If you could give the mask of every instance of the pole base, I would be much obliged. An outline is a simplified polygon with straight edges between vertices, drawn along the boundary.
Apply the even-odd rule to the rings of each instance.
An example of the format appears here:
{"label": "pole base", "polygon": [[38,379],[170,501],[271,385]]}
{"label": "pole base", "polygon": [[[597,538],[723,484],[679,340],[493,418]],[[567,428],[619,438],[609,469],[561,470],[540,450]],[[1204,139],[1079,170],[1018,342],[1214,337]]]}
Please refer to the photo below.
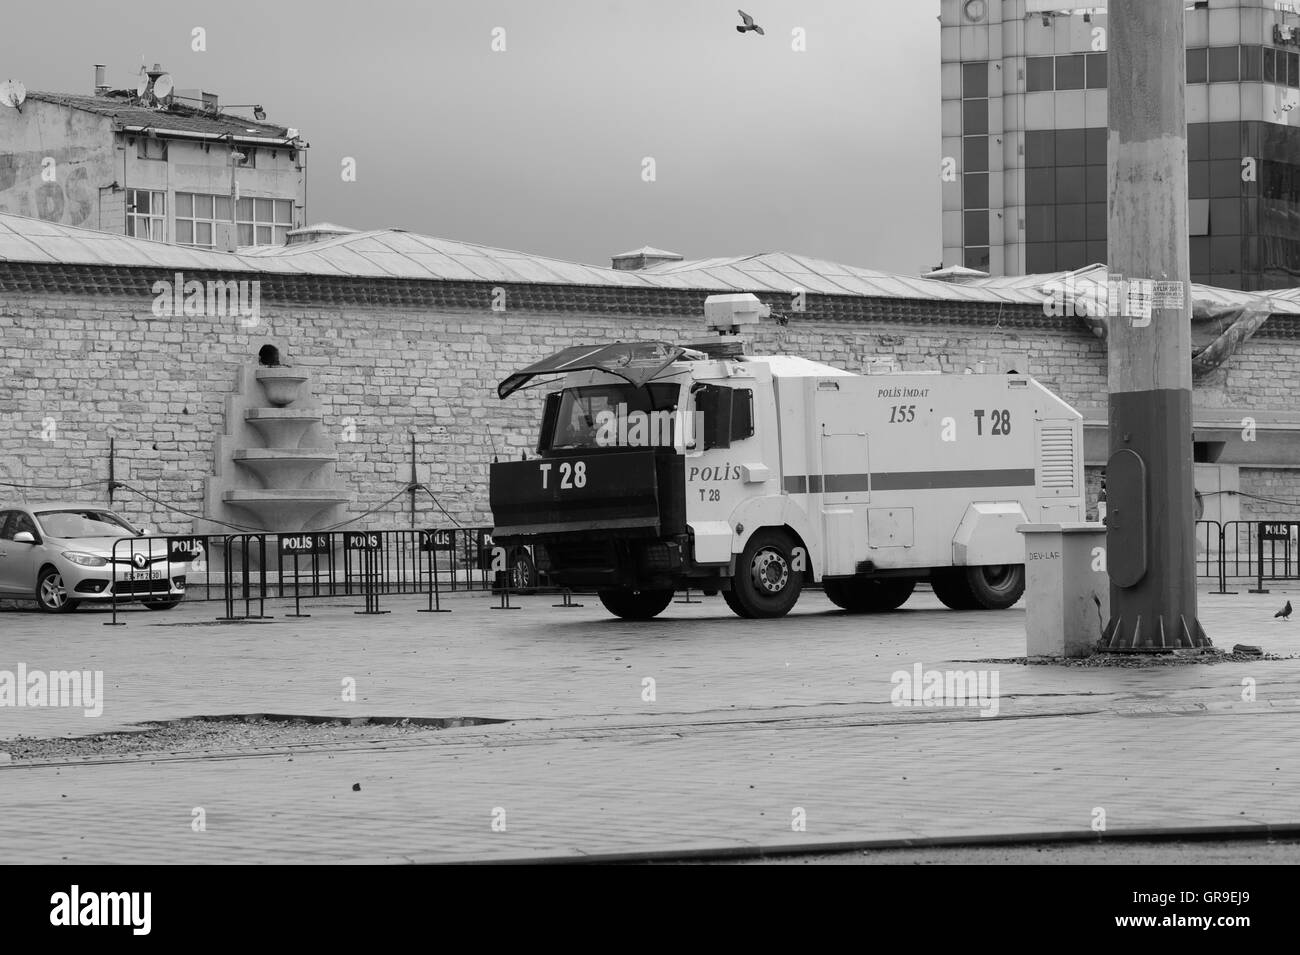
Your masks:
{"label": "pole base", "polygon": [[1106,652],[1136,652],[1140,653],[1165,652],[1176,650],[1211,648],[1213,644],[1195,617],[1189,618],[1179,615],[1176,621],[1166,622],[1163,615],[1145,619],[1140,615],[1128,620],[1122,617],[1114,617],[1106,626],[1101,639],[1101,649]]}

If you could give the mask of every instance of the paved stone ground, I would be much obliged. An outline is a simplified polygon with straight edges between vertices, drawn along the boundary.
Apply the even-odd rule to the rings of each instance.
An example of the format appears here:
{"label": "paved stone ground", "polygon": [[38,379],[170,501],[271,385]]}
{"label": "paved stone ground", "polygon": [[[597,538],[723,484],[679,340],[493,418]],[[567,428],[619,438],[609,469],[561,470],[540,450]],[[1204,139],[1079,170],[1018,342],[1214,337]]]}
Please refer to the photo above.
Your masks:
{"label": "paved stone ground", "polygon": [[[315,602],[309,619],[289,620],[290,605],[274,604],[272,623],[210,626],[221,605],[195,603],[164,614],[130,609],[124,627],[104,627],[98,611],[53,618],[26,612],[0,612],[0,669],[104,670],[103,716],[50,707],[0,708],[0,738],[101,733],[184,716],[251,713],[504,719],[501,724],[300,746],[0,765],[0,836],[7,861],[130,862],[453,861],[1089,830],[1101,809],[1110,833],[1148,828],[1300,824],[1300,659],[1143,668],[1091,668],[966,662],[1023,656],[1023,611],[953,613],[919,591],[901,613],[850,617],[811,593],[785,621],[741,621],[718,599],[674,606],[648,625],[614,621],[591,597],[580,610],[551,609],[552,597],[521,598],[522,611],[495,611],[486,595],[456,596],[450,614],[418,614],[419,598],[386,598],[387,616],[358,616],[358,601]],[[1201,619],[1218,647],[1250,642],[1280,655],[1300,654],[1300,622],[1272,619],[1288,591],[1251,595],[1201,596]],[[988,670],[999,678],[998,715],[983,718],[978,708],[891,706],[892,673],[922,669]],[[341,699],[344,680],[356,680],[356,702]],[[205,811],[206,831],[191,829],[196,807]],[[653,702],[643,698],[645,678],[655,680]]]}

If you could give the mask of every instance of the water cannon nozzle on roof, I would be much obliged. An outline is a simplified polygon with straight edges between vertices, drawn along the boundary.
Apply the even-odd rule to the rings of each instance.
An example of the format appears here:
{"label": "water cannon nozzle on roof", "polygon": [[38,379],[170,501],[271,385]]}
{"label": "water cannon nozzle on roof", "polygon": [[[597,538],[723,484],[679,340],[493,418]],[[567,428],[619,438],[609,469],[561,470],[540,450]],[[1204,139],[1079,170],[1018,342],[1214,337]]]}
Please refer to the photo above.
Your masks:
{"label": "water cannon nozzle on roof", "polygon": [[771,307],[761,303],[753,293],[740,293],[738,294],[712,295],[706,298],[704,306],[706,326],[722,335],[735,335],[739,333],[742,326],[757,326],[761,319],[771,317]]}

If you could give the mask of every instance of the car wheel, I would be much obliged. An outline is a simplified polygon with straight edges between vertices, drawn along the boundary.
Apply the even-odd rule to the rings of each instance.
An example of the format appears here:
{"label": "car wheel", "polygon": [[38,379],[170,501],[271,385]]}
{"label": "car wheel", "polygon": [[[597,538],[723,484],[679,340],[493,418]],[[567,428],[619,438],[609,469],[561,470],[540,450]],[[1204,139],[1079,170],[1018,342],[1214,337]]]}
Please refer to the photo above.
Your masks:
{"label": "car wheel", "polygon": [[527,595],[534,593],[539,583],[539,577],[535,564],[527,550],[520,549],[510,552],[508,570],[495,573],[493,584],[493,592],[501,592],[509,583],[509,588],[512,593]]}
{"label": "car wheel", "polygon": [[901,578],[878,578],[872,579],[830,580],[823,582],[823,589],[829,599],[838,606],[851,613],[886,612],[896,610],[911,596],[916,584],[915,579]]}
{"label": "car wheel", "polygon": [[183,598],[177,598],[159,601],[151,601],[143,602],[143,606],[147,609],[153,611],[162,611],[174,609],[181,603]]}
{"label": "car wheel", "polygon": [[649,620],[661,613],[672,601],[674,590],[670,588],[663,589],[635,590],[630,589],[602,590],[598,592],[598,597],[607,610],[618,617],[631,620]]}
{"label": "car wheel", "polygon": [[794,569],[794,542],[787,532],[768,528],[755,532],[738,559],[731,589],[724,592],[724,599],[737,615],[748,619],[781,617],[788,613],[797,601],[802,589],[804,572]]}
{"label": "car wheel", "polygon": [[46,567],[39,574],[36,590],[36,600],[41,611],[51,613],[71,612],[79,605],[79,601],[70,598],[60,572],[54,567]]}

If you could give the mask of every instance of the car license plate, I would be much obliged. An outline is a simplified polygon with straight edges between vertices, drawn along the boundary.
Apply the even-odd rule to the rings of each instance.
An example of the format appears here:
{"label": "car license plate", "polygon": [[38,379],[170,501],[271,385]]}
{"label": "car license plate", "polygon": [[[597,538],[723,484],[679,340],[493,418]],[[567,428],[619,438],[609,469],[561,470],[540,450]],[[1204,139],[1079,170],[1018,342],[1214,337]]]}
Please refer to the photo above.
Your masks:
{"label": "car license plate", "polygon": [[158,570],[153,570],[149,571],[127,571],[124,579],[129,580],[157,580],[162,579],[162,571]]}

